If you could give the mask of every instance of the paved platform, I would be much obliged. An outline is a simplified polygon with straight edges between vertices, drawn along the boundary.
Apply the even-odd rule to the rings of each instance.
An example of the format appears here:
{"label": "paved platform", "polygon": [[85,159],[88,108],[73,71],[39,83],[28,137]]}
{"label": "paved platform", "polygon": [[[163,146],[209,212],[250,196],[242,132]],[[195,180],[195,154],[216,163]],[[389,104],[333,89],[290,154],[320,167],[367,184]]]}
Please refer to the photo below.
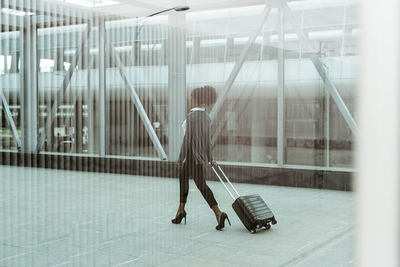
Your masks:
{"label": "paved platform", "polygon": [[208,182],[222,210],[227,212],[232,223],[222,231],[215,231],[216,219],[191,179],[187,209],[187,224],[174,225],[169,221],[175,214],[179,200],[179,185],[177,179],[42,169],[0,166],[0,266],[188,266],[354,266],[356,261],[353,248],[354,234],[354,194],[350,192],[258,185],[236,184],[241,195],[258,193],[265,199],[276,215],[278,223],[269,230],[251,234],[244,228],[231,207],[232,200],[219,182]]}

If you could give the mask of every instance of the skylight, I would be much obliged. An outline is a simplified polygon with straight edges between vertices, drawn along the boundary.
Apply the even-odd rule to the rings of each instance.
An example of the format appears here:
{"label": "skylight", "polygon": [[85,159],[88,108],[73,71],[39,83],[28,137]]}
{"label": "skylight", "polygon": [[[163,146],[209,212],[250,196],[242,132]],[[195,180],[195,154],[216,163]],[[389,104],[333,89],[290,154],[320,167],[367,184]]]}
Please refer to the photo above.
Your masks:
{"label": "skylight", "polygon": [[1,13],[6,14],[14,15],[19,16],[28,16],[33,15],[35,14],[31,12],[27,12],[19,10],[12,9],[6,8],[2,8],[1,11]]}
{"label": "skylight", "polygon": [[120,2],[113,0],[58,0],[60,1],[69,4],[77,5],[85,7],[101,7],[105,6],[116,5],[120,3]]}

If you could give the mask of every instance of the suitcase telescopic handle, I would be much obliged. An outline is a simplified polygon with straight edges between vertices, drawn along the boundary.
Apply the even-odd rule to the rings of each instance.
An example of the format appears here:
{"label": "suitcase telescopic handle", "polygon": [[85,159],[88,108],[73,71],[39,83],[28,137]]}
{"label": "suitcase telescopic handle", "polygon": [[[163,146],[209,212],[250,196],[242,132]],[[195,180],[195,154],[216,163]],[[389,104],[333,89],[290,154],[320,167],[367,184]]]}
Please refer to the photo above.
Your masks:
{"label": "suitcase telescopic handle", "polygon": [[[221,182],[232,198],[234,201],[235,199],[235,198],[230,189],[228,188],[223,180],[216,170],[212,164],[211,165],[213,170],[216,175]],[[235,188],[223,171],[221,167],[218,164],[218,168],[223,175],[226,180],[229,184],[238,197],[240,197],[240,195]]]}
{"label": "suitcase telescopic handle", "polygon": [[224,177],[225,177],[226,181],[228,181],[229,184],[232,188],[238,197],[240,197],[240,195],[233,185],[224,172],[220,166],[218,165],[219,170],[220,170]]}

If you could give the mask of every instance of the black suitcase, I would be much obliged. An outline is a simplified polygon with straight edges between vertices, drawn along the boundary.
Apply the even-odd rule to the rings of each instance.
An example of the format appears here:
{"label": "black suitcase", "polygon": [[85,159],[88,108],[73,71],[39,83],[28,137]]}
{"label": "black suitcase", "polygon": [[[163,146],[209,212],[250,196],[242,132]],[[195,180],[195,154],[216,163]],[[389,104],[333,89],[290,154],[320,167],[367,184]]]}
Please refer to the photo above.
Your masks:
{"label": "black suitcase", "polygon": [[221,172],[226,180],[230,185],[238,197],[236,199],[226,185],[214,167],[211,167],[228,192],[234,200],[232,206],[234,210],[244,225],[251,233],[255,233],[259,229],[263,228],[270,229],[272,223],[274,226],[277,222],[274,215],[265,202],[258,194],[253,195],[241,196],[239,194],[232,184],[223,171],[219,165],[218,168]]}

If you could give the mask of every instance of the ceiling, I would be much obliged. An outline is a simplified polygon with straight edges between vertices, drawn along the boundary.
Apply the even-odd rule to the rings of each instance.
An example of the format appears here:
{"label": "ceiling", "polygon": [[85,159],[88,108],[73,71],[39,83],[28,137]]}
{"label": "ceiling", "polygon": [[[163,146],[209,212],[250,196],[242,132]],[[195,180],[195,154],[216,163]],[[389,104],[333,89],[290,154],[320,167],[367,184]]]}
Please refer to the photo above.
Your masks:
{"label": "ceiling", "polygon": [[[247,21],[241,23],[247,23],[254,24],[253,18],[260,14],[267,0],[34,0],[20,2],[13,0],[2,0],[0,7],[2,11],[1,25],[6,25],[7,30],[2,28],[2,32],[10,30],[10,26],[19,26],[22,22],[22,17],[10,14],[4,14],[5,9],[10,8],[11,11],[21,12],[25,14],[35,14],[38,23],[43,26],[59,23],[59,25],[68,24],[81,23],[85,20],[90,18],[92,14],[103,15],[107,16],[109,20],[123,18],[133,18],[144,17],[168,9],[178,6],[189,6],[190,10],[184,12],[189,15],[185,18],[189,21],[200,16],[202,20],[211,20],[222,16],[239,17],[248,16]],[[343,16],[343,8],[339,7],[354,5],[359,0],[286,0],[290,8],[294,11],[303,11],[307,10],[309,15],[305,17],[313,20],[313,24],[323,24],[332,25],[331,20],[336,21],[336,18]],[[345,16],[350,18],[357,17],[357,14],[345,14]],[[154,19],[160,19],[167,16],[155,16]],[[164,15],[174,13],[175,11],[164,12]],[[268,0],[268,4],[280,0]],[[10,19],[5,19],[7,15]]]}
{"label": "ceiling", "polygon": [[[264,5],[266,2],[271,3],[280,1],[278,0],[196,0],[44,0],[45,1],[55,3],[61,3],[81,10],[94,11],[99,12],[106,15],[128,17],[134,18],[137,17],[144,17],[154,13],[158,12],[178,6],[189,6],[190,10],[186,12],[191,12],[229,8],[260,5]],[[290,6],[299,9],[326,8],[332,6],[340,6],[353,5],[357,3],[357,0],[286,0]],[[93,3],[94,7],[86,7],[81,3]],[[43,0],[36,0],[38,2]]]}
{"label": "ceiling", "polygon": [[[153,0],[149,1],[143,0],[114,0],[120,3],[113,5],[107,5],[88,8],[87,9],[94,10],[109,15],[115,15],[127,17],[143,17],[160,11],[178,6],[190,6],[190,12],[197,11],[222,8],[233,7],[247,6],[265,4],[265,0]],[[79,5],[79,0],[61,0],[67,5],[81,8],[85,8],[85,7]],[[109,0],[85,0],[100,3],[103,1],[111,1]]]}

